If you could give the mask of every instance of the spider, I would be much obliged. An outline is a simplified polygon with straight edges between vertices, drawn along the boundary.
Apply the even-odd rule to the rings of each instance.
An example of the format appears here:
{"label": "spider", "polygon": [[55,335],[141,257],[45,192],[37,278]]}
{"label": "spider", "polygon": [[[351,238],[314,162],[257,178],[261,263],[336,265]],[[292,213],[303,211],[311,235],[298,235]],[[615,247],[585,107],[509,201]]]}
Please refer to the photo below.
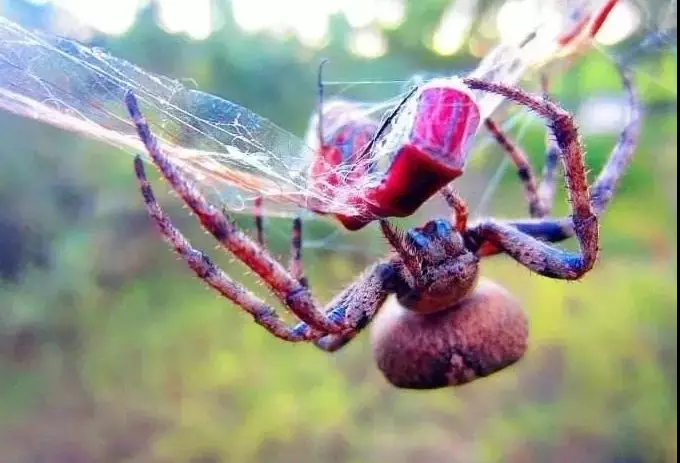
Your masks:
{"label": "spider", "polygon": [[[402,388],[429,389],[462,384],[494,373],[520,360],[526,349],[528,330],[526,316],[517,301],[500,286],[480,277],[480,262],[483,257],[504,253],[532,271],[552,279],[577,280],[594,267],[599,253],[599,215],[604,211],[635,150],[641,122],[640,103],[629,76],[620,69],[631,107],[631,117],[603,170],[590,188],[587,182],[583,147],[572,115],[545,96],[532,95],[520,89],[475,79],[463,80],[469,88],[498,94],[544,117],[557,149],[549,150],[544,184],[554,183],[555,157],[561,157],[572,215],[565,218],[547,218],[552,194],[535,200],[540,207],[530,207],[532,219],[505,221],[489,218],[469,225],[466,202],[448,186],[441,191],[453,211],[452,218],[436,218],[403,234],[386,220],[379,220],[380,229],[390,247],[391,254],[368,268],[323,308],[309,291],[301,262],[301,219],[293,220],[292,244],[293,254],[288,268],[272,257],[263,244],[261,217],[258,223],[258,240],[253,240],[240,230],[225,211],[208,202],[163,153],[138,107],[134,93],[126,94],[126,104],[139,136],[158,170],[218,242],[259,276],[284,306],[300,320],[295,326],[288,326],[271,307],[230,277],[204,253],[194,247],[170,221],[155,198],[139,155],[133,164],[148,213],[172,247],[201,280],[251,315],[255,322],[280,339],[292,342],[311,342],[325,351],[336,351],[367,327],[385,304],[386,308],[373,329],[373,350],[379,368],[390,383]],[[548,243],[561,241],[575,235],[581,249],[574,253],[555,248]],[[536,183],[528,162],[522,171],[522,177]],[[516,154],[521,152],[505,137],[505,145]],[[391,295],[396,303],[384,304]]]}

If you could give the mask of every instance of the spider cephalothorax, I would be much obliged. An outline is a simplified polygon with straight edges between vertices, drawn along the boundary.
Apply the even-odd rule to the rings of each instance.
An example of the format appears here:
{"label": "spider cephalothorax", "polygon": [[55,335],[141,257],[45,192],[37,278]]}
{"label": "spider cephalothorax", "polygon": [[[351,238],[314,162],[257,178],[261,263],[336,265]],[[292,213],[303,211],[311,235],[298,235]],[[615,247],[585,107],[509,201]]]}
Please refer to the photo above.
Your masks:
{"label": "spider cephalothorax", "polygon": [[[463,236],[445,219],[435,219],[420,227],[409,230],[403,240],[396,241],[391,237],[391,243],[404,263],[393,283],[393,290],[399,302],[410,310],[420,313],[432,313],[452,305],[464,297],[474,288],[479,272],[479,258],[465,246]],[[383,221],[383,231],[387,236],[398,235],[389,229],[389,225]]]}
{"label": "spider cephalothorax", "polygon": [[[301,221],[296,218],[293,228],[293,257],[288,269],[270,255],[263,243],[260,219],[256,241],[245,235],[222,209],[210,204],[163,153],[138,108],[135,96],[128,94],[126,103],[143,144],[161,173],[219,243],[250,268],[301,322],[289,327],[274,309],[218,268],[203,252],[194,249],[163,212],[146,178],[141,157],[135,158],[135,168],[147,209],[169,243],[203,281],[250,314],[255,321],[277,337],[292,342],[311,341],[324,350],[335,351],[355,337],[382,310],[373,327],[373,346],[378,366],[390,382],[399,387],[430,388],[461,384],[494,372],[518,360],[527,348],[527,319],[517,302],[503,288],[478,276],[480,259],[502,252],[534,272],[547,277],[574,280],[593,268],[599,253],[598,215],[602,213],[634,153],[640,126],[640,103],[625,72],[622,77],[630,99],[631,117],[600,176],[590,189],[587,182],[583,148],[573,116],[548,99],[528,94],[519,89],[473,79],[463,80],[472,89],[498,94],[528,108],[545,119],[556,144],[548,153],[544,179],[538,186],[525,156],[494,126],[489,126],[515,162],[529,199],[531,219],[511,221],[487,219],[468,225],[466,203],[448,186],[441,191],[454,212],[452,219],[436,219],[403,235],[382,219],[380,229],[393,250],[391,255],[370,267],[323,308],[314,298],[306,284],[301,263]],[[572,214],[565,218],[545,217],[551,209],[558,156],[562,162]],[[549,244],[574,236],[579,242],[580,252],[567,252]]]}

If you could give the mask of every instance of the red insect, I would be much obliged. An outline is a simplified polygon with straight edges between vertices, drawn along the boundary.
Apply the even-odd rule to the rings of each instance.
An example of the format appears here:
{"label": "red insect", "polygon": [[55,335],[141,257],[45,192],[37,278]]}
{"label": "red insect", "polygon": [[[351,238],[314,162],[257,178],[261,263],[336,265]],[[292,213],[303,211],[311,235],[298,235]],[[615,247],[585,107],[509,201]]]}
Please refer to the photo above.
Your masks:
{"label": "red insect", "polygon": [[[335,101],[326,105],[312,130],[319,133],[318,146],[312,146],[318,154],[310,169],[313,188],[354,191],[347,200],[352,204],[366,204],[369,213],[363,217],[336,215],[345,227],[351,230],[359,229],[377,217],[402,217],[410,215],[424,202],[449,182],[462,174],[468,150],[480,124],[480,111],[471,91],[457,78],[432,80],[419,89],[412,91],[381,125],[368,116],[364,107],[353,102]],[[363,190],[348,188],[376,169],[373,157],[384,132],[392,124],[408,127],[388,153],[389,166],[378,184]],[[401,124],[398,118],[406,119]]]}
{"label": "red insect", "polygon": [[[341,191],[353,191],[351,195],[345,199],[350,205],[364,205],[368,213],[362,216],[334,215],[348,230],[358,230],[376,218],[409,216],[440,189],[462,175],[471,143],[479,127],[481,111],[473,92],[461,80],[454,78],[434,79],[419,89],[413,89],[380,124],[366,106],[356,102],[337,100],[324,104],[320,67],[319,76],[320,99],[318,115],[312,119],[307,143],[318,153],[309,171],[312,190],[326,193]],[[578,19],[571,29],[556,40],[564,55],[574,54],[583,49],[598,32],[618,0],[608,0],[596,11],[574,11],[573,16]],[[537,186],[526,158],[522,152],[514,146],[493,120],[486,118],[485,126],[508,154],[515,165],[532,208],[538,208]],[[366,188],[360,181],[377,169],[374,150],[381,139],[404,111],[411,119],[405,125],[409,128],[387,154],[390,162],[379,183]],[[323,209],[312,208],[315,212],[324,213]],[[348,188],[358,184],[360,188]]]}

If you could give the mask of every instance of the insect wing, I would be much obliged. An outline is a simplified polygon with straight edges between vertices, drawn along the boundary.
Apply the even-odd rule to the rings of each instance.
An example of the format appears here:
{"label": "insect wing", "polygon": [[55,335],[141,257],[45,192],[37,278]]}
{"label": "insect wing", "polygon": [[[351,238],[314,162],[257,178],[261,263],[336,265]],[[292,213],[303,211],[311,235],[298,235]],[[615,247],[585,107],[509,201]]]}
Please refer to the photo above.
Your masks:
{"label": "insect wing", "polygon": [[66,39],[30,32],[4,18],[0,18],[0,107],[8,111],[106,142],[136,153],[145,153],[123,104],[125,93],[131,90],[138,99],[143,114],[171,160],[209,194],[218,198],[229,209],[251,209],[257,196],[265,196],[265,214],[284,215],[312,202],[328,213],[360,214],[340,201],[328,189],[309,190],[307,173],[315,153],[304,141],[239,105],[206,93],[187,88],[175,80],[149,73],[126,61]]}

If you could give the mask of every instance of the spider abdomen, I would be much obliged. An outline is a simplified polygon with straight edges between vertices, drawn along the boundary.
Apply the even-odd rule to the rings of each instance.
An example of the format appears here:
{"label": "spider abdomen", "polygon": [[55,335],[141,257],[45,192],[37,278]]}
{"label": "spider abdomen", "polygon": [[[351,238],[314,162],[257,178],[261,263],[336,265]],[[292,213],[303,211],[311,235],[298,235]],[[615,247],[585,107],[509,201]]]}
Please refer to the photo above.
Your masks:
{"label": "spider abdomen", "polygon": [[518,361],[526,351],[528,334],[528,320],[518,301],[503,288],[490,280],[482,279],[470,295],[449,309],[430,314],[419,314],[404,308],[394,299],[389,300],[372,324],[371,340],[377,365],[389,382],[397,387],[412,389],[432,389],[463,384],[496,372]]}

